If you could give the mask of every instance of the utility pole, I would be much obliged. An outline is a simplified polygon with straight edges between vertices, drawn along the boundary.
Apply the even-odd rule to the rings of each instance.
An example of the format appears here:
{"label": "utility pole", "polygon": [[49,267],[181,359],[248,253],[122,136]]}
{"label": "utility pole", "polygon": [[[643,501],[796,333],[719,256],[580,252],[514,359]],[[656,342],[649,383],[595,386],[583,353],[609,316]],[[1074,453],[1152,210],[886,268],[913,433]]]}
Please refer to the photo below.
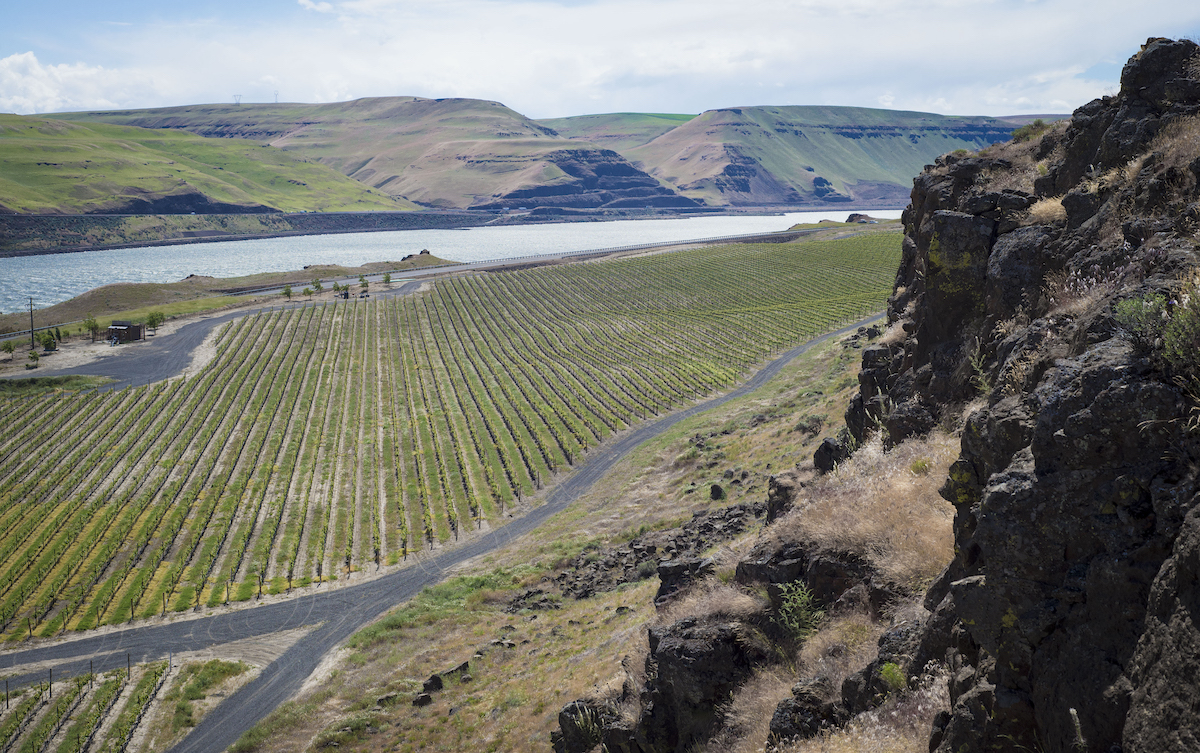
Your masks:
{"label": "utility pole", "polygon": [[36,344],[34,338],[34,329],[33,306],[33,300],[30,296],[30,328],[31,346],[31,350],[36,348]]}

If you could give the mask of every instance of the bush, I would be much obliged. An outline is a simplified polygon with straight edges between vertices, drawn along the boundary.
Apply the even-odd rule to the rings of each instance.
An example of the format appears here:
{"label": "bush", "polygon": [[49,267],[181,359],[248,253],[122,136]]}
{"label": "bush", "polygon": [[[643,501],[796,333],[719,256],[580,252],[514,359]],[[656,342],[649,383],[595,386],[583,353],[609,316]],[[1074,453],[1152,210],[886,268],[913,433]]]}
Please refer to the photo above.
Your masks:
{"label": "bush", "polygon": [[1120,301],[1114,308],[1114,318],[1126,331],[1136,347],[1160,356],[1177,376],[1193,379],[1200,378],[1200,270],[1193,270],[1182,282],[1176,296],[1169,301],[1163,294],[1152,294]]}
{"label": "bush", "polygon": [[904,673],[896,663],[888,662],[883,665],[880,669],[880,676],[891,691],[896,691],[901,690],[907,687],[907,682]]}
{"label": "bush", "polygon": [[1164,327],[1169,319],[1167,298],[1161,294],[1153,294],[1146,296],[1127,299],[1118,302],[1114,308],[1114,317],[1118,323],[1127,333],[1135,346],[1144,351],[1151,351],[1156,341],[1162,336]]}
{"label": "bush", "polygon": [[1049,129],[1050,125],[1039,118],[1030,123],[1015,129],[1012,133],[1012,141],[1019,143],[1028,141],[1041,135]]}
{"label": "bush", "polygon": [[796,582],[780,584],[781,603],[777,611],[776,618],[777,624],[798,642],[803,642],[813,635],[824,617],[824,612],[816,607],[812,592],[803,582]]}

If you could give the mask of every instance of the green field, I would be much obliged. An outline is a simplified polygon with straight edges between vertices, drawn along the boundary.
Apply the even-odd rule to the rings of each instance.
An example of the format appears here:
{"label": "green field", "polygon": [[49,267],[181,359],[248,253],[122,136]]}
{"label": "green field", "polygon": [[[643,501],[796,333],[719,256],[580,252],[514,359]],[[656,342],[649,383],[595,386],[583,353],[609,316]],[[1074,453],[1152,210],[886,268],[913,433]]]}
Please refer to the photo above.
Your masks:
{"label": "green field", "polygon": [[612,113],[537,120],[541,124],[554,129],[559,135],[570,139],[586,141],[619,152],[648,143],[659,136],[697,117],[693,114],[620,113]]}
{"label": "green field", "polygon": [[195,203],[201,196],[208,207],[219,206],[218,211],[356,211],[412,209],[411,205],[370,189],[330,168],[253,141],[238,139],[207,139],[179,130],[153,130],[101,123],[69,123],[59,120],[0,114],[0,206],[21,213],[56,212],[80,213],[129,211],[132,202],[161,200],[170,196],[181,202]]}
{"label": "green field", "polygon": [[418,549],[442,546],[523,504],[605,439],[635,423],[731,385],[773,354],[883,307],[901,251],[898,232],[799,243],[727,246],[617,260],[449,278],[418,296],[268,310],[233,322],[220,333],[214,360],[198,376],[120,392],[48,393],[0,401],[0,630],[11,640],[123,622],[162,611],[250,598],[259,588],[275,592],[401,561]]}

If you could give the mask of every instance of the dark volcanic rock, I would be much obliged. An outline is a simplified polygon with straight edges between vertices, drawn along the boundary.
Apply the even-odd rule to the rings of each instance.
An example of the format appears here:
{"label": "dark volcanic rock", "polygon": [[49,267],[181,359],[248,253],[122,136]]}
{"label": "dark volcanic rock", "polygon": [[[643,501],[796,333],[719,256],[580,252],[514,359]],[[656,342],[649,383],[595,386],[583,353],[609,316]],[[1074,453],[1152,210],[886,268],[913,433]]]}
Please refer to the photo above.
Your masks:
{"label": "dark volcanic rock", "polygon": [[769,728],[770,740],[777,743],[796,738],[810,738],[844,724],[849,715],[828,678],[824,676],[798,683],[792,688],[792,695],[779,703],[774,711]]}
{"label": "dark volcanic rock", "polygon": [[673,751],[681,753],[706,739],[720,722],[721,706],[749,675],[754,667],[770,661],[773,655],[758,633],[748,625],[740,622],[704,621],[688,618],[666,627],[652,628],[649,633],[650,653],[647,662],[647,687],[642,700],[643,712],[635,734],[642,751]]}
{"label": "dark volcanic rock", "polygon": [[[859,439],[879,425],[889,445],[933,426],[975,395],[987,399],[963,428],[961,452],[940,492],[955,505],[955,558],[925,597],[932,614],[919,633],[886,650],[901,667],[941,659],[949,666],[952,712],[937,719],[932,746],[943,753],[1025,749],[1110,751],[1196,750],[1197,678],[1200,542],[1195,514],[1200,443],[1184,426],[1191,403],[1162,364],[1132,346],[1112,316],[1112,299],[1168,290],[1182,270],[1200,263],[1190,211],[1199,193],[1189,165],[1149,153],[1166,127],[1200,111],[1199,47],[1192,43],[1152,39],[1123,70],[1121,93],[1080,107],[1070,124],[1029,147],[1047,169],[1033,187],[1038,195],[1061,196],[1065,216],[1040,226],[1021,216],[1034,197],[1029,192],[991,187],[1010,170],[1007,159],[945,156],[915,180],[896,288],[889,304],[889,323],[904,334],[902,340],[864,349],[859,393],[847,413],[847,424]],[[853,710],[881,691],[868,668],[847,680],[842,699]],[[1140,160],[1136,178],[1111,179],[1134,158]]]}
{"label": "dark volcanic rock", "polygon": [[742,533],[766,511],[766,502],[740,504],[705,513],[698,513],[677,529],[645,533],[623,546],[598,552],[589,551],[578,556],[565,571],[554,579],[565,597],[585,598],[598,593],[612,590],[621,584],[641,580],[654,574],[660,562],[678,558],[689,558]]}
{"label": "dark volcanic rock", "polygon": [[680,195],[637,168],[615,151],[600,149],[562,149],[549,154],[544,158],[568,176],[570,180],[513,191],[472,207],[476,209],[495,209],[555,207],[581,209],[602,207],[607,208],[694,208],[700,206],[696,201]]}

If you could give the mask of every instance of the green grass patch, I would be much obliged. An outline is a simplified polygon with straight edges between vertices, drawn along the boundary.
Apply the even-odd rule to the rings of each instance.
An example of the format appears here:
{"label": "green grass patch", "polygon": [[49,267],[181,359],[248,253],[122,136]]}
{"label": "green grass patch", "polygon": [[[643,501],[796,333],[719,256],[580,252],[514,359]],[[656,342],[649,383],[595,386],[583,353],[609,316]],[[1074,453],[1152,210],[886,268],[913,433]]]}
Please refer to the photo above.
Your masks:
{"label": "green grass patch", "polygon": [[68,376],[35,377],[0,380],[0,398],[24,397],[52,392],[75,392],[99,387],[112,382],[110,378],[80,375],[66,375]]}
{"label": "green grass patch", "polygon": [[525,577],[538,571],[533,566],[519,566],[511,568],[498,568],[481,575],[457,576],[437,585],[424,589],[412,600],[374,624],[353,635],[346,644],[352,649],[365,649],[393,640],[396,634],[415,627],[431,625],[443,620],[466,616],[474,606],[478,609],[480,596],[485,591],[506,591],[518,587]]}
{"label": "green grass patch", "polygon": [[183,666],[173,688],[165,695],[165,700],[173,704],[171,730],[173,734],[187,727],[195,726],[195,709],[192,702],[204,699],[209,691],[226,680],[244,673],[250,668],[242,662],[229,662],[215,659],[201,664],[191,664]]}

